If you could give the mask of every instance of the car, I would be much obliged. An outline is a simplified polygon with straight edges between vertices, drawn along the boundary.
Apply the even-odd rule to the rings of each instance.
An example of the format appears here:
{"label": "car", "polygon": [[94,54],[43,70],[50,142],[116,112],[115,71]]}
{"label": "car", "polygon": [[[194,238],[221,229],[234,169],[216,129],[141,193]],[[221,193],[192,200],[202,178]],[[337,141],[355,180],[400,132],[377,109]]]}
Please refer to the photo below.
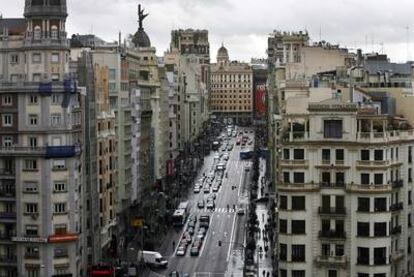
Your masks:
{"label": "car", "polygon": [[214,209],[215,207],[214,201],[207,201],[207,206],[206,204],[207,209]]}
{"label": "car", "polygon": [[187,244],[187,245],[191,244],[192,240],[192,236],[189,234],[184,236],[183,235],[183,240],[185,240]]}
{"label": "car", "polygon": [[229,160],[229,155],[227,154],[226,153],[223,157],[223,158],[225,161]]}
{"label": "car", "polygon": [[193,221],[190,220],[188,224],[188,227],[186,228],[194,228],[196,224],[196,223],[197,222]]}
{"label": "car", "polygon": [[193,246],[192,246],[190,250],[190,255],[193,256],[197,256],[199,255],[199,251],[200,251],[199,247]]}
{"label": "car", "polygon": [[187,230],[187,232],[191,235],[195,234],[194,233],[194,227],[189,227]]}
{"label": "car", "polygon": [[198,217],[196,216],[198,215],[192,214],[190,215],[189,215],[188,219],[189,221],[193,221],[197,222]]}
{"label": "car", "polygon": [[186,248],[183,246],[179,246],[176,252],[176,255],[179,256],[184,256],[186,252]]}
{"label": "car", "polygon": [[204,205],[204,200],[199,200],[197,204],[198,208],[201,208],[199,209],[203,208],[204,208],[205,203]]}
{"label": "car", "polygon": [[243,208],[238,208],[237,213],[237,215],[244,215],[245,213],[245,209]]}
{"label": "car", "polygon": [[209,193],[210,191],[210,187],[209,186],[205,186],[203,190],[204,193]]}
{"label": "car", "polygon": [[193,190],[194,193],[199,193],[200,191],[200,187],[199,186],[195,186]]}
{"label": "car", "polygon": [[200,249],[202,246],[202,241],[203,240],[199,239],[196,238],[193,243],[192,246],[193,247],[198,247]]}
{"label": "car", "polygon": [[217,185],[214,185],[212,188],[213,193],[214,192],[218,192],[219,188]]}
{"label": "car", "polygon": [[196,236],[197,240],[198,239],[204,240],[205,234],[200,232],[198,232]]}
{"label": "car", "polygon": [[211,195],[211,197],[214,201],[215,200],[217,195],[214,193]]}
{"label": "car", "polygon": [[180,275],[177,271],[173,271],[171,272],[170,272],[168,276],[171,277],[180,277]]}
{"label": "car", "polygon": [[205,227],[200,227],[198,232],[200,233],[200,232],[204,234],[208,231],[207,230]]}
{"label": "car", "polygon": [[184,273],[183,272],[182,277],[190,277],[190,274],[186,273]]}

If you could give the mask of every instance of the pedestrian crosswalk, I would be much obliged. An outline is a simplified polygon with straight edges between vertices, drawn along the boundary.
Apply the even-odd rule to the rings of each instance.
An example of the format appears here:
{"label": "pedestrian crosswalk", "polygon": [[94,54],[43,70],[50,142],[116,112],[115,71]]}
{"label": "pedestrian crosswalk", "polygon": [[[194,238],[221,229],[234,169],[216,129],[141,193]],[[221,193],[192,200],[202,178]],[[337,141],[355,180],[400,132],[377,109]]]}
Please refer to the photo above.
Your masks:
{"label": "pedestrian crosswalk", "polygon": [[222,208],[215,208],[214,210],[212,209],[203,208],[205,209],[202,211],[206,212],[215,213],[235,213],[235,209],[229,208],[231,209],[228,209],[224,207]]}

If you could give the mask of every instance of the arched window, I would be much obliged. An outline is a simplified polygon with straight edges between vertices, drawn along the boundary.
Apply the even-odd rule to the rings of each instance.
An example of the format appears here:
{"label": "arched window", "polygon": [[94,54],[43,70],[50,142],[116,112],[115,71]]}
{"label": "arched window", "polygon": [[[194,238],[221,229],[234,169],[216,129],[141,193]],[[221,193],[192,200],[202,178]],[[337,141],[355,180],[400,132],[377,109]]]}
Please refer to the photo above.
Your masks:
{"label": "arched window", "polygon": [[40,40],[41,38],[41,27],[39,26],[35,26],[34,29],[34,40]]}
{"label": "arched window", "polygon": [[57,26],[53,25],[51,27],[51,37],[53,40],[57,40],[58,38],[58,30]]}

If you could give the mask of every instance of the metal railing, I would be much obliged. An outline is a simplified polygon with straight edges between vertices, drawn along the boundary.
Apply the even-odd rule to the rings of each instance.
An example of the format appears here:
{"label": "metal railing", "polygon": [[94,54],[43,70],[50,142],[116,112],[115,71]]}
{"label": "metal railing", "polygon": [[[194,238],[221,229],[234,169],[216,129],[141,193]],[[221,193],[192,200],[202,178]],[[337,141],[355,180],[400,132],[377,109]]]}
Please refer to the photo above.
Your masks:
{"label": "metal railing", "polygon": [[345,215],[346,213],[346,208],[344,207],[322,207],[324,206],[320,207],[319,208],[318,210],[319,214],[323,214],[340,215]]}

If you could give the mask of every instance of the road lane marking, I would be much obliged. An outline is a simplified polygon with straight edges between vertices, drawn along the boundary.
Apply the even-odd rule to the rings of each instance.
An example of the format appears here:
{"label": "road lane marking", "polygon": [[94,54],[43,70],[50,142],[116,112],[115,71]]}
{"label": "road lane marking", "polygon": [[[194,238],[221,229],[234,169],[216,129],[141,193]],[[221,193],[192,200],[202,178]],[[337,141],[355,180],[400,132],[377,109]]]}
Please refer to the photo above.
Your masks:
{"label": "road lane marking", "polygon": [[201,250],[200,251],[199,256],[201,257],[203,253],[203,251],[205,247],[208,237],[210,233],[208,230],[207,233],[203,241]]}
{"label": "road lane marking", "polygon": [[[234,230],[236,219],[236,215],[234,215],[233,220],[232,228],[231,232],[230,243],[233,243]],[[232,250],[232,246],[233,245],[229,244],[229,248],[226,261],[228,262],[230,258],[231,248]]]}

